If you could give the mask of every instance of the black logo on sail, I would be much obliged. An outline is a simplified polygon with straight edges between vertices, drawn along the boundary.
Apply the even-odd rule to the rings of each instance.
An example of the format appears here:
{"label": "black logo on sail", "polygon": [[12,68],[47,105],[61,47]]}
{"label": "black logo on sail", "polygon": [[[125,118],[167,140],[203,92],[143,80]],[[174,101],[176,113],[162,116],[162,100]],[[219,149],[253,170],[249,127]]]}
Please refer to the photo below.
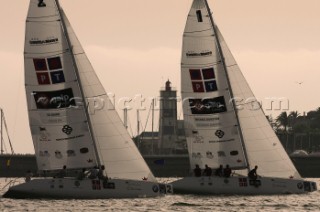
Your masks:
{"label": "black logo on sail", "polygon": [[72,133],[73,129],[73,128],[68,125],[64,125],[62,129],[62,132],[66,133],[64,134],[70,135]]}
{"label": "black logo on sail", "polygon": [[212,114],[219,113],[227,111],[224,97],[222,96],[214,98],[198,99],[189,99],[189,105],[191,109],[192,114]]}
{"label": "black logo on sail", "polygon": [[39,0],[38,3],[38,7],[46,7],[46,3],[45,5],[44,0]]}
{"label": "black logo on sail", "polygon": [[76,101],[75,103],[73,92],[71,88],[55,91],[45,91],[47,92],[41,91],[34,91],[33,93],[37,108],[40,109],[50,109],[65,108],[69,107],[76,106]]}
{"label": "black logo on sail", "polygon": [[221,130],[217,130],[215,133],[215,135],[219,138],[223,138],[225,133],[223,133],[225,132]]}

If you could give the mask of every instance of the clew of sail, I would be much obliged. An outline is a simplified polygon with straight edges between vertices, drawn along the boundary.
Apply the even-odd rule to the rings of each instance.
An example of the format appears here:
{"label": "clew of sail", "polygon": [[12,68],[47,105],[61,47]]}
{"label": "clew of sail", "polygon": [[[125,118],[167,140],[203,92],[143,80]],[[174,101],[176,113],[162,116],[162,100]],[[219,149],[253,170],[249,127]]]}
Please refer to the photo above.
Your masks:
{"label": "clew of sail", "polygon": [[249,162],[251,166],[258,165],[259,167],[259,174],[263,176],[278,177],[287,178],[291,176],[296,178],[300,178],[300,176],[276,135],[270,125],[260,105],[257,101],[232,54],[217,26],[216,27],[218,34],[219,42],[220,42],[227,69],[228,74],[233,93],[237,103],[238,113],[241,128],[243,135]]}
{"label": "clew of sail", "polygon": [[97,76],[81,45],[76,36],[63,10],[61,10],[62,18],[64,19],[74,55],[75,61],[78,69],[86,104],[88,105],[89,115],[91,121],[94,138],[101,164],[106,167],[107,176],[112,178],[131,179],[139,180],[146,179],[149,181],[156,181],[152,173],[140,153],[123,124],[120,118]]}
{"label": "clew of sail", "polygon": [[192,5],[187,20],[184,32],[181,65],[181,85],[186,135],[190,159],[191,168],[193,169],[197,163],[203,169],[205,164],[213,168],[217,168],[221,164],[225,165],[227,164],[234,169],[242,169],[247,167],[247,163],[239,131],[239,125],[236,117],[236,113],[231,100],[231,94],[227,77],[222,62],[209,14],[209,11],[204,0],[195,0]]}

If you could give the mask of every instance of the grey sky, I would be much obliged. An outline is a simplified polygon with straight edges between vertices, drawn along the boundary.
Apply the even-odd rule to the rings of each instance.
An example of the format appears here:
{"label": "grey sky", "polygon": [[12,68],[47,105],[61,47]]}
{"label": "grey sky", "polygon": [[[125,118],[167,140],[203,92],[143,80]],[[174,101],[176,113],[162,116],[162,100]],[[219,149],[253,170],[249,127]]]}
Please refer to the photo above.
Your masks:
{"label": "grey sky", "polygon": [[[141,94],[146,97],[159,95],[159,89],[169,77],[179,94],[180,81],[180,60],[182,35],[186,19],[192,0],[123,0],[119,1],[101,0],[60,0],[61,4],[65,11],[76,33],[106,90],[115,93],[118,98],[126,96],[131,97],[137,94]],[[320,0],[208,0],[218,25],[257,98],[262,100],[267,97],[285,97],[289,99],[290,105],[290,110],[297,110],[301,112],[316,109],[320,104],[317,93],[320,89],[320,21]],[[27,120],[24,86],[23,53],[25,21],[29,0],[2,1],[0,16],[1,33],[0,46],[0,55],[1,69],[3,74],[0,80],[0,106],[4,109],[14,147],[17,152],[33,152],[33,148]],[[133,133],[136,134],[135,119],[135,110],[130,115]],[[265,111],[276,116],[281,111]],[[142,120],[144,124],[147,111],[143,115]],[[304,81],[301,85],[297,84],[298,81]]]}

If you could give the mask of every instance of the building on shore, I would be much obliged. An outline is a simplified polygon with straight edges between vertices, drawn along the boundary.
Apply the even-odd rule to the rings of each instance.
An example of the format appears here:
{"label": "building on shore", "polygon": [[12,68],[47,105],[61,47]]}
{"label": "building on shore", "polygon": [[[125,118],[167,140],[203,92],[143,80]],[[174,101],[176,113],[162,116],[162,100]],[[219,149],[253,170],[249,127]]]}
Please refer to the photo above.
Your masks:
{"label": "building on shore", "polygon": [[188,154],[184,129],[184,124],[183,120],[178,120],[177,111],[177,91],[171,87],[171,82],[168,80],[165,84],[164,88],[160,90],[160,105],[159,124],[159,128],[158,132],[143,132],[135,138],[138,147],[142,155],[167,155]]}

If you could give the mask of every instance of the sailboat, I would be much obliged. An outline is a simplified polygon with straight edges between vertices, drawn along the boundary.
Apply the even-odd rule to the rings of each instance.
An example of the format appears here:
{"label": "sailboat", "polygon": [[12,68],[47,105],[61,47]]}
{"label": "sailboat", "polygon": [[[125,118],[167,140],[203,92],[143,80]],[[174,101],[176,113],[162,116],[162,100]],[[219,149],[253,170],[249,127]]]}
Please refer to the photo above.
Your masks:
{"label": "sailboat", "polygon": [[[228,164],[233,172],[231,177],[208,176],[192,177],[186,177],[172,183],[175,193],[202,194],[217,194],[238,195],[247,194],[251,195],[268,194],[302,193],[311,192],[317,190],[316,183],[303,180],[294,166],[268,122],[264,113],[251,90],[220,32],[212,16],[207,0],[194,0],[188,16],[183,37],[183,43],[181,67],[181,87],[186,136],[189,154],[191,170],[197,165],[203,170],[206,165],[216,170],[221,164],[225,168]],[[260,177],[253,179],[248,177],[248,171],[258,166],[257,172]]]}
{"label": "sailboat", "polygon": [[12,198],[55,198],[92,199],[153,197],[161,195],[172,189],[169,185],[159,184],[155,178],[132,140],[98,78],[60,5],[58,0],[31,0],[27,17],[24,55],[25,61],[25,81],[30,127],[34,145],[38,168],[41,171],[51,171],[60,170],[65,166],[67,170],[75,170],[90,169],[94,167],[105,167],[104,173],[105,179],[79,179],[70,177],[58,178],[46,178],[34,179],[28,182],[10,187],[3,197]]}

